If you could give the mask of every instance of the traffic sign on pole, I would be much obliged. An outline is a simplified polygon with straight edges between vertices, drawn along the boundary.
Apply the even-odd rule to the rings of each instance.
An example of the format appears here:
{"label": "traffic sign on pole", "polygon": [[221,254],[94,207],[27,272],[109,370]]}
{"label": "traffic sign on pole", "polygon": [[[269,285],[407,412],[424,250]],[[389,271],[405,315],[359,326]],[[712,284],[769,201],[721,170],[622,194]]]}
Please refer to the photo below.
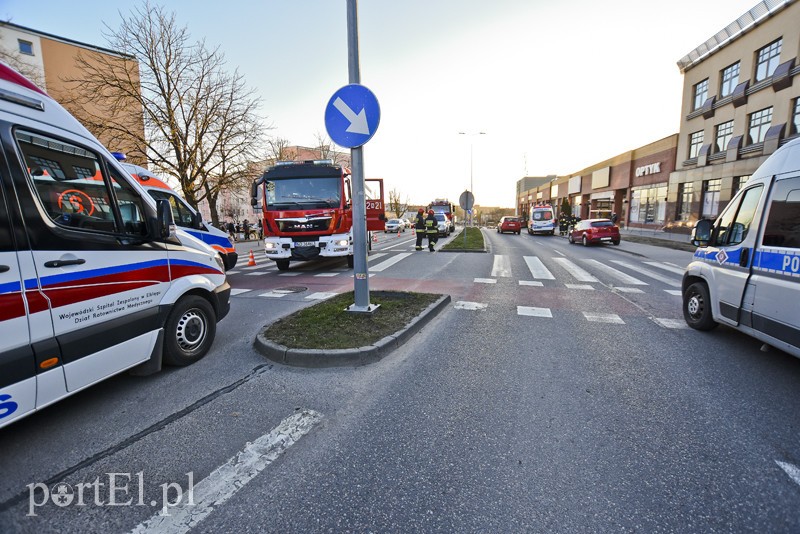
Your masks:
{"label": "traffic sign on pole", "polygon": [[378,127],[380,120],[380,107],[376,97],[368,88],[362,85],[353,83],[345,86],[336,91],[329,101],[325,111],[325,124],[327,132],[334,143],[346,148],[354,148],[362,146],[371,139]]}

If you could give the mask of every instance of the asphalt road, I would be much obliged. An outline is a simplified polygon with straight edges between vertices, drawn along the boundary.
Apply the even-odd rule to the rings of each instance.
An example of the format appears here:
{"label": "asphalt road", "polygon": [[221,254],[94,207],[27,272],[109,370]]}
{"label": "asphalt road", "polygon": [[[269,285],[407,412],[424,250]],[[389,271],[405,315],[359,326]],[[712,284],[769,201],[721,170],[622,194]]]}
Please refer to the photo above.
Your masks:
{"label": "asphalt road", "polygon": [[[414,252],[411,234],[379,234],[370,259],[370,289],[403,289],[451,294],[452,304],[408,343],[376,364],[360,368],[302,369],[272,364],[252,348],[259,327],[329,294],[352,289],[352,276],[342,260],[296,265],[282,274],[266,263],[255,242],[239,244],[241,262],[229,279],[235,291],[230,315],[220,323],[214,348],[200,363],[145,378],[120,375],[0,431],[0,532],[258,532],[422,531],[471,532],[617,532],[800,531],[800,490],[798,429],[800,425],[800,361],[774,349],[763,353],[758,342],[723,326],[707,334],[684,328],[676,285],[691,253],[633,243],[583,248],[561,238],[487,233],[487,254]],[[170,503],[182,492],[184,506],[162,508],[165,492]],[[258,263],[253,269],[245,266],[251,244]]]}

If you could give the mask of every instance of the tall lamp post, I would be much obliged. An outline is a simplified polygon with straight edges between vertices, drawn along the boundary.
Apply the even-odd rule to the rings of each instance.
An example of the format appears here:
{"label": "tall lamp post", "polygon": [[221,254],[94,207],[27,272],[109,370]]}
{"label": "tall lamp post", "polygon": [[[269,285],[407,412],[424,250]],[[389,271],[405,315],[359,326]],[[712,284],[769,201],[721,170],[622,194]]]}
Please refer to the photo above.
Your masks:
{"label": "tall lamp post", "polygon": [[[463,135],[471,137],[470,138],[470,191],[474,196],[473,183],[473,137],[480,135],[486,135],[486,133],[481,131],[481,132],[470,133],[466,132],[458,132],[459,135]],[[471,213],[470,216],[471,225],[474,226],[474,219]]]}

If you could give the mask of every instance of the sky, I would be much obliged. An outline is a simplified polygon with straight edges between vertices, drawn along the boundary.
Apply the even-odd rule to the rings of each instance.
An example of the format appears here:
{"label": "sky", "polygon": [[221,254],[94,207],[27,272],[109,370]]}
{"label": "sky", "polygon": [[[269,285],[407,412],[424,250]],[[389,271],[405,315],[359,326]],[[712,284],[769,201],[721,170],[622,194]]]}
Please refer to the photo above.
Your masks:
{"label": "sky", "polygon": [[[381,109],[380,126],[363,150],[365,177],[385,179],[385,187],[414,205],[445,197],[456,204],[462,192],[471,188],[477,205],[515,207],[516,182],[524,176],[565,175],[679,132],[683,79],[676,62],[759,2],[755,0],[672,0],[668,2],[643,0],[359,0],[358,11],[360,82],[376,95]],[[318,135],[327,136],[323,114],[331,96],[349,82],[348,65],[346,0],[165,0],[160,4],[177,14],[178,23],[187,28],[193,40],[204,40],[209,47],[220,47],[229,71],[238,70],[262,101],[261,111],[273,137],[287,139],[292,145],[315,146]],[[0,17],[16,24],[89,44],[106,47],[108,28],[116,30],[137,3],[114,0],[0,0]]]}

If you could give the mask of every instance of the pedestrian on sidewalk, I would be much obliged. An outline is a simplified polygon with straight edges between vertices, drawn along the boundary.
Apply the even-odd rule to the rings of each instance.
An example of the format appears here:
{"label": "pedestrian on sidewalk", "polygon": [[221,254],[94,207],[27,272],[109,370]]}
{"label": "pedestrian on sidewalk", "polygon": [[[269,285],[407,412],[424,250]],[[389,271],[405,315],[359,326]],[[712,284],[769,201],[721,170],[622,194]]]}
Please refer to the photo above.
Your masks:
{"label": "pedestrian on sidewalk", "polygon": [[424,222],[425,222],[425,231],[428,241],[428,247],[431,252],[435,251],[434,250],[434,245],[437,243],[439,230],[438,229],[438,222],[435,216],[435,211],[431,209],[428,211],[428,215]]}
{"label": "pedestrian on sidewalk", "polygon": [[422,242],[425,237],[425,217],[423,208],[419,208],[415,221],[416,243],[415,251],[422,251]]}

